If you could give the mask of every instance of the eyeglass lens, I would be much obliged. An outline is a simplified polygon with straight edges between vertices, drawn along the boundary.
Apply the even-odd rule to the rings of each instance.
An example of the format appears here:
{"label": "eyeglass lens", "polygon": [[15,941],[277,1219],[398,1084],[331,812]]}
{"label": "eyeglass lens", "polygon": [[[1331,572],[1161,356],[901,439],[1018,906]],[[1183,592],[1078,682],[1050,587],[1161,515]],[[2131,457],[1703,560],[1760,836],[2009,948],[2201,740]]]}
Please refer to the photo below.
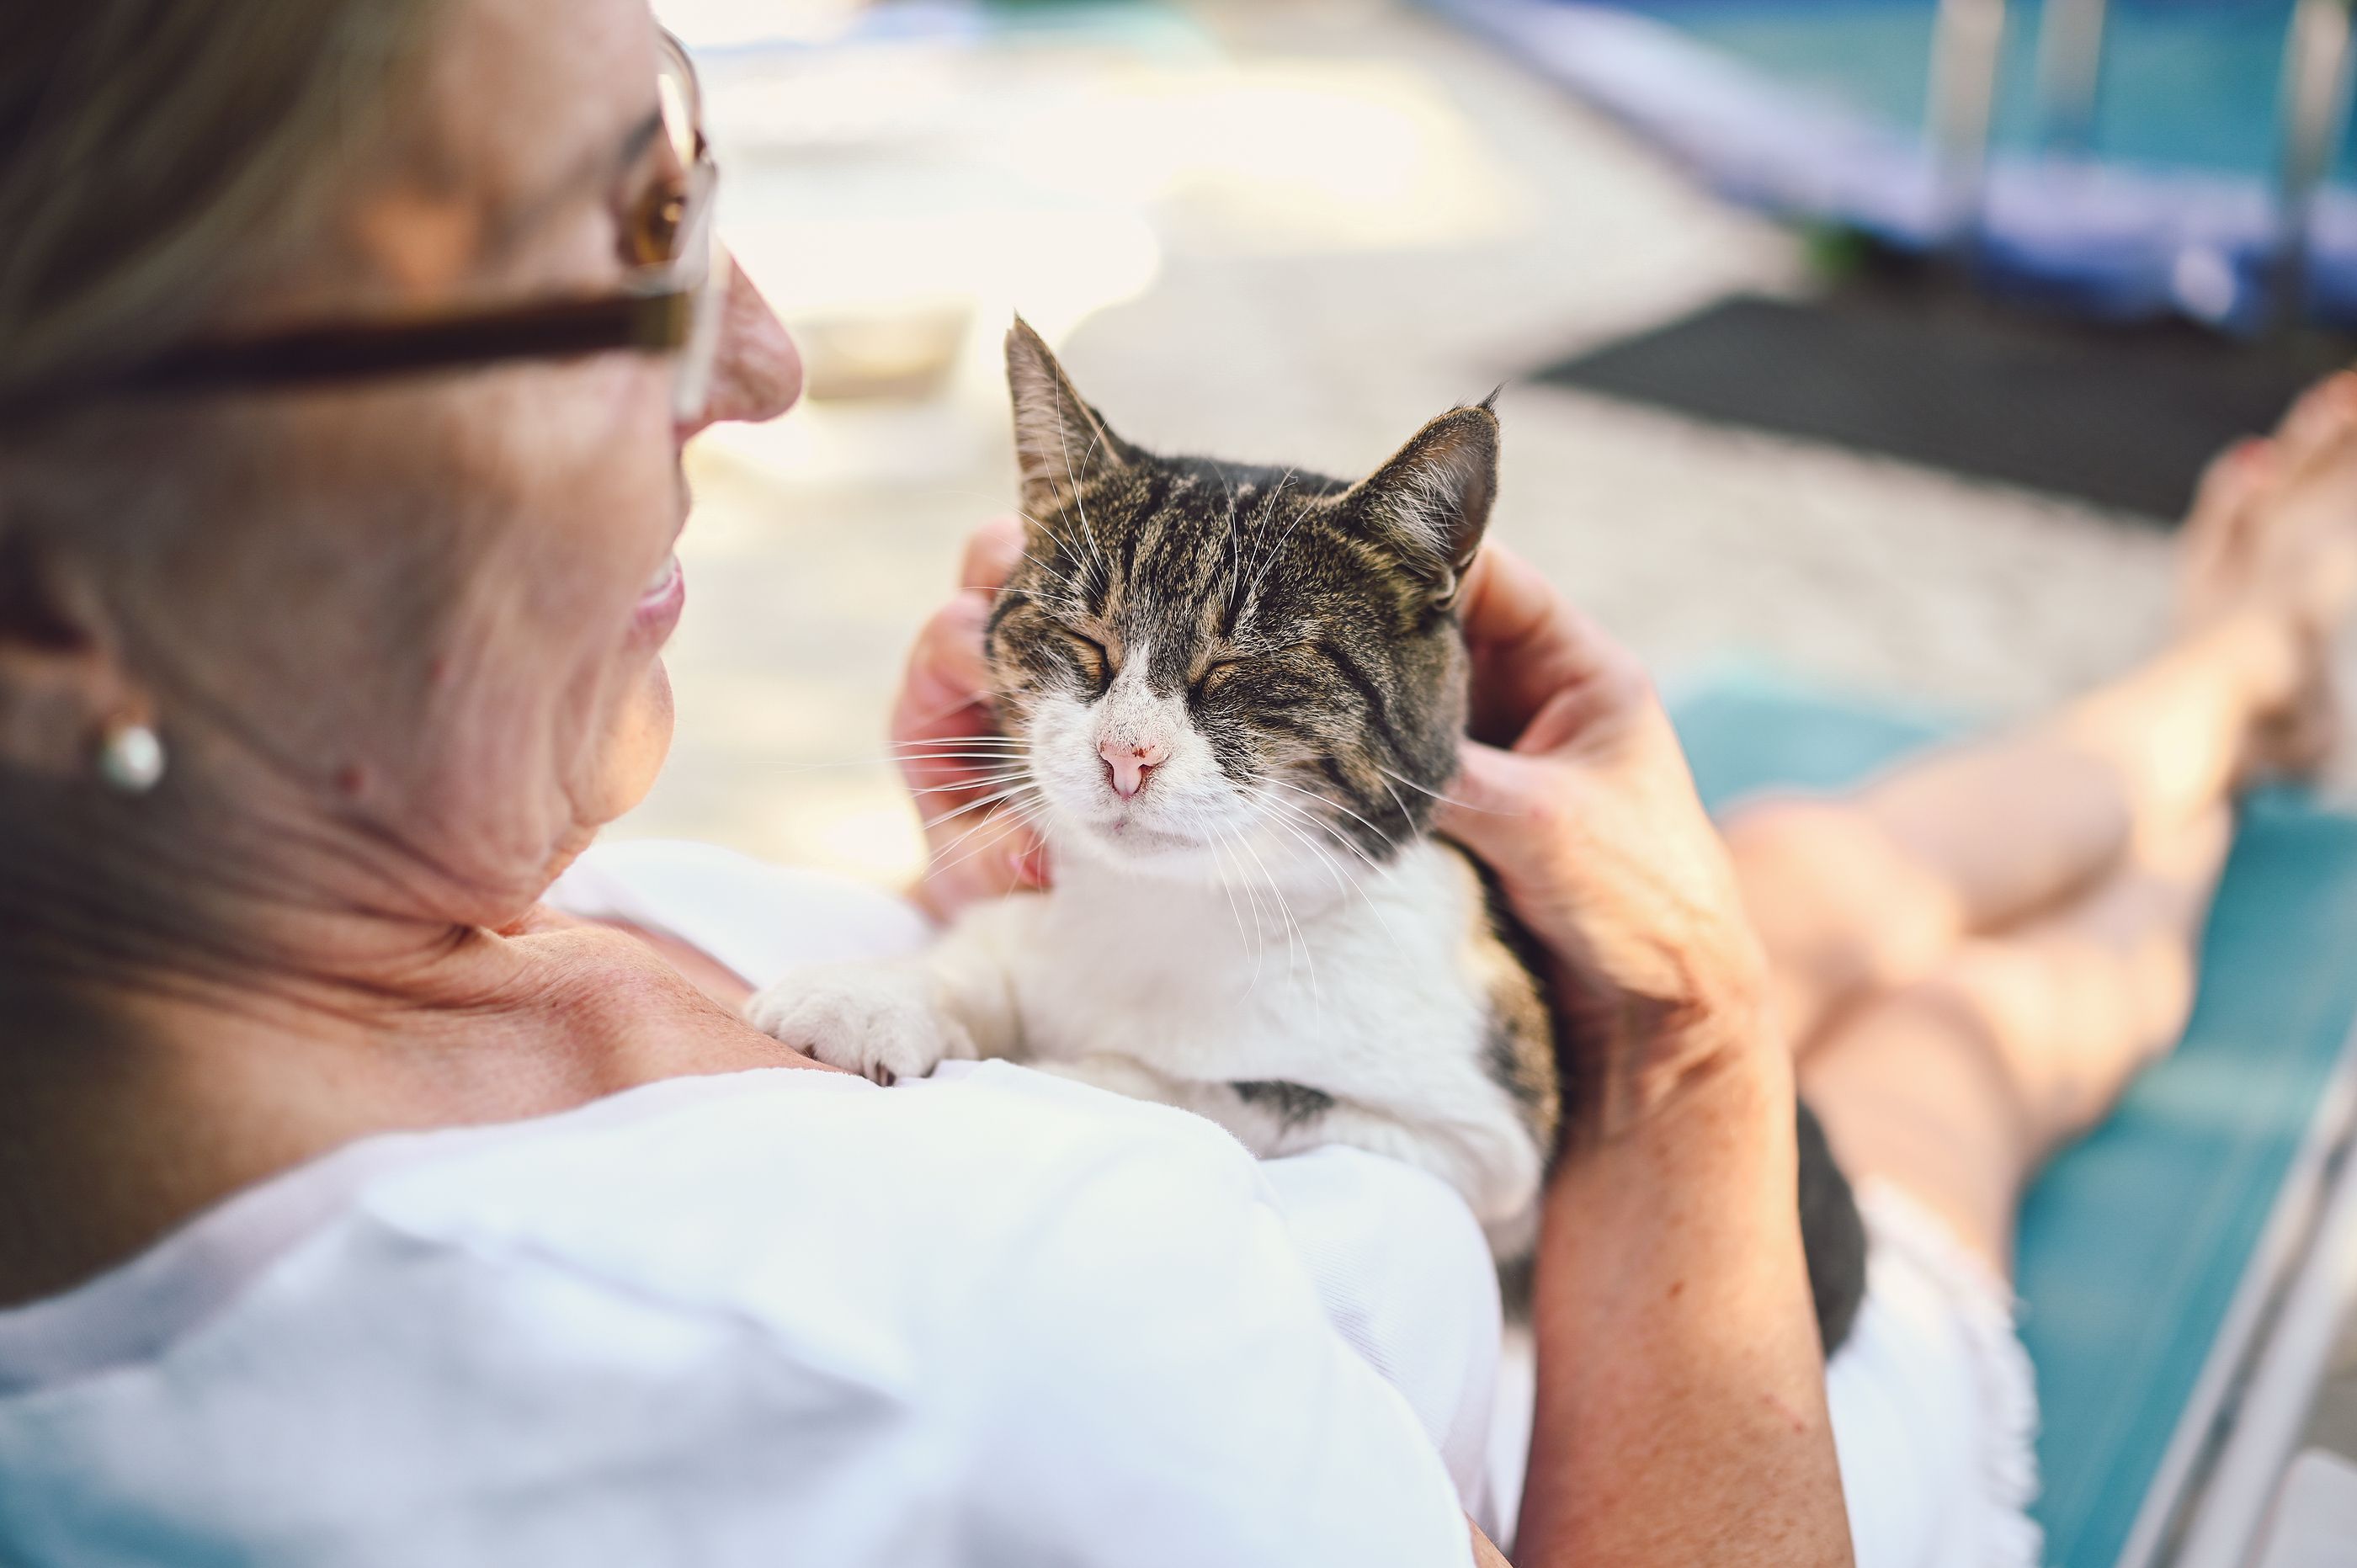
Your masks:
{"label": "eyeglass lens", "polygon": [[674,415],[683,422],[694,421],[704,412],[717,351],[726,285],[734,265],[714,235],[711,210],[717,174],[707,156],[702,133],[700,91],[691,62],[675,38],[664,36],[657,84],[665,131],[684,181],[671,246],[674,286],[693,291],[688,338],[674,358]]}

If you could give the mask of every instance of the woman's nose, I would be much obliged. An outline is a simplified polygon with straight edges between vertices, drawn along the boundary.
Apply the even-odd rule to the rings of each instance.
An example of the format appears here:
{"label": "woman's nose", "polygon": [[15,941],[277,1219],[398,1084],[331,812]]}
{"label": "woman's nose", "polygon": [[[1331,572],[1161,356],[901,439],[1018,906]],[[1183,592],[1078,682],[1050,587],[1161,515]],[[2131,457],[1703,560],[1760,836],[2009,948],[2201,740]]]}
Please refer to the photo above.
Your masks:
{"label": "woman's nose", "polygon": [[732,268],[709,391],[701,414],[680,428],[682,441],[711,424],[723,422],[761,423],[782,414],[800,396],[803,371],[796,346],[757,287],[731,256],[727,264]]}

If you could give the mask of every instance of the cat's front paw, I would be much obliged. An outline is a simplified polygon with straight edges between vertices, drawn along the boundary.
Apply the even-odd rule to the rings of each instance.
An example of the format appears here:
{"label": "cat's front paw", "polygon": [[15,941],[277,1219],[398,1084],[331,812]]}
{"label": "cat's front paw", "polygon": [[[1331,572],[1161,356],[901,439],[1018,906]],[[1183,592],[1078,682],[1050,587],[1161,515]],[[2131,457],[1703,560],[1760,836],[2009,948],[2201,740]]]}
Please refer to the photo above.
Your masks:
{"label": "cat's front paw", "polygon": [[748,1019],[767,1034],[832,1066],[852,1070],[887,1086],[902,1077],[922,1077],[945,1058],[971,1058],[977,1054],[967,1030],[938,1006],[929,975],[915,968],[877,964],[828,964],[800,967],[754,996],[745,1008]]}

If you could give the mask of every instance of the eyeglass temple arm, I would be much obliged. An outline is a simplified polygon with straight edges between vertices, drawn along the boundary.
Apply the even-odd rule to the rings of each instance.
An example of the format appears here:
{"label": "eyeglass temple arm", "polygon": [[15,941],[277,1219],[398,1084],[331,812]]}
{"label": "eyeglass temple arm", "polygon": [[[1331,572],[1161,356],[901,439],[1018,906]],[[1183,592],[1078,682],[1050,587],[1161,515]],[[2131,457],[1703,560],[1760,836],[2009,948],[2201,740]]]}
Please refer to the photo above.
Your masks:
{"label": "eyeglass temple arm", "polygon": [[667,352],[682,348],[691,333],[694,291],[683,289],[558,302],[414,321],[302,329],[246,339],[190,345],[144,366],[127,382],[133,388],[156,392],[329,381],[468,367],[508,360],[569,358],[620,350]]}

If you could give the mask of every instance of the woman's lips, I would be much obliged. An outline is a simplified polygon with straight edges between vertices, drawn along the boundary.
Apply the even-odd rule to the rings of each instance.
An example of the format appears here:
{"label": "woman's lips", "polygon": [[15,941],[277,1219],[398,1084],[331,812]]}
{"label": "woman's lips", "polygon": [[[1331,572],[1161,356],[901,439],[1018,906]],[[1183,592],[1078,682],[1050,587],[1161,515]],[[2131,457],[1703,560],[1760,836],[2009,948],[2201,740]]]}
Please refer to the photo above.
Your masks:
{"label": "woman's lips", "polygon": [[634,628],[639,634],[659,643],[669,637],[679,622],[685,602],[684,577],[676,553],[668,555],[649,582],[635,607]]}

